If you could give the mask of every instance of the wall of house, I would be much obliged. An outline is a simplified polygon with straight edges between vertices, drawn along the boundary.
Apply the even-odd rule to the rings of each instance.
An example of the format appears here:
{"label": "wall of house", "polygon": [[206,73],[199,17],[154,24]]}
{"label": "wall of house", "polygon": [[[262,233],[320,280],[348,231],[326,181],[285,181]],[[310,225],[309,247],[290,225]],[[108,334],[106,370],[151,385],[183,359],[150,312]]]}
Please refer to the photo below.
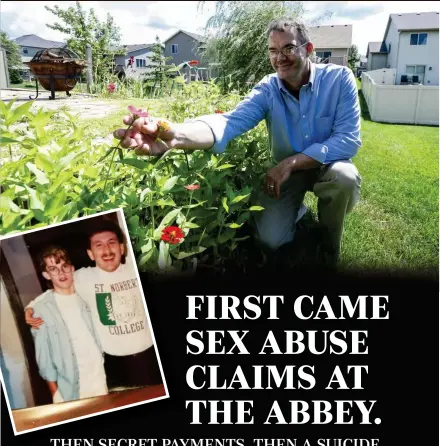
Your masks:
{"label": "wall of house", "polygon": [[368,58],[367,71],[371,71],[386,68],[387,62],[387,54],[375,53],[372,54],[370,53]]}
{"label": "wall of house", "polygon": [[372,70],[372,66],[373,58],[374,54],[370,53],[369,54],[367,60],[367,71],[371,71]]}
{"label": "wall of house", "polygon": [[[149,49],[140,49],[136,51],[130,52],[127,56],[123,55],[115,56],[115,65],[122,65],[125,69],[126,76],[131,78],[138,79],[145,76],[152,69],[147,67],[151,63],[150,58],[153,52]],[[136,59],[141,59],[146,61],[146,67],[136,67]],[[131,56],[135,57],[133,67],[127,68],[128,63]]]}
{"label": "wall of house", "polygon": [[[43,49],[44,48],[28,47],[25,46],[25,47],[21,47],[21,56],[26,57],[33,57],[39,51]],[[27,50],[27,54],[23,52],[23,49],[26,48]]]}
{"label": "wall of house", "polygon": [[[197,49],[200,42],[181,32],[175,36],[171,39],[165,43],[165,48],[164,53],[165,57],[173,57],[169,62],[178,65],[186,61],[195,60],[199,60],[201,62],[201,55]],[[178,54],[172,54],[172,45],[177,43],[178,47]],[[199,67],[204,67],[203,63],[200,63]]]}
{"label": "wall of house", "polygon": [[315,48],[315,51],[318,52],[324,52],[331,51],[332,54],[330,55],[333,57],[340,57],[347,56],[348,54],[348,49],[346,48]]}
{"label": "wall of house", "polygon": [[17,409],[35,406],[31,388],[26,359],[19,332],[3,280],[0,277],[0,294],[2,298],[0,300],[0,365],[8,399],[11,409]]}
{"label": "wall of house", "polygon": [[426,45],[410,45],[410,35],[418,31],[406,31],[400,33],[400,41],[397,67],[397,82],[400,83],[401,75],[406,74],[406,65],[425,65],[425,74],[424,85],[439,85],[439,30],[435,31],[419,31],[422,32],[427,32],[428,36]]}
{"label": "wall of house", "polygon": [[362,91],[369,110],[370,116],[373,121],[395,123],[433,125],[439,125],[439,86],[411,85],[377,85],[368,73],[362,73]]}
{"label": "wall of house", "polygon": [[387,36],[385,40],[386,46],[388,51],[389,51],[387,59],[387,63],[386,68],[392,68],[397,69],[397,56],[399,49],[399,33],[393,21],[391,21]]}

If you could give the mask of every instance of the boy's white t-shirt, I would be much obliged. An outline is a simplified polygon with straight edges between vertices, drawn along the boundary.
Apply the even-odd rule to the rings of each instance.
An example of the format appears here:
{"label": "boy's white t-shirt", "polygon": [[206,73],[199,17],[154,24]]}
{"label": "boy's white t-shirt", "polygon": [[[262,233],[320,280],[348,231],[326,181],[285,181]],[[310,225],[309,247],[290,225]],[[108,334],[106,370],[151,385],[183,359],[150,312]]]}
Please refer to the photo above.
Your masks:
{"label": "boy's white t-shirt", "polygon": [[79,371],[79,384],[80,398],[87,398],[107,394],[108,392],[104,367],[104,358],[92,334],[86,324],[81,314],[82,299],[76,294],[70,295],[64,295],[53,292],[55,301],[63,319],[68,329]]}
{"label": "boy's white t-shirt", "polygon": [[74,284],[76,292],[86,301],[90,308],[94,325],[104,351],[110,355],[123,356],[139,353],[151,347],[153,343],[144,307],[143,300],[135,270],[130,264],[121,264],[114,272],[107,272],[97,267],[82,268],[74,272]]}

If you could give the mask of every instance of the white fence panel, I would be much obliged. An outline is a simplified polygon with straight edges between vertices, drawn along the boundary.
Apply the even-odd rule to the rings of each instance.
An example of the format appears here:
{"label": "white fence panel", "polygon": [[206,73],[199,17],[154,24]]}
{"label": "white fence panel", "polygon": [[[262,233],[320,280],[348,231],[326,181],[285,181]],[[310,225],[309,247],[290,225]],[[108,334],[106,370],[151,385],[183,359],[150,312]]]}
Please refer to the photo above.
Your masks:
{"label": "white fence panel", "polygon": [[425,86],[420,88],[419,89],[419,104],[417,108],[416,118],[416,122],[427,124],[435,125],[439,125],[439,87],[431,86]]}
{"label": "white fence panel", "polygon": [[396,74],[396,70],[394,69],[377,69],[379,70],[367,71],[367,73],[374,82],[378,85],[393,85],[395,84]]}
{"label": "white fence panel", "polygon": [[[411,85],[377,85],[370,75],[373,72],[367,72],[362,74],[362,91],[369,110],[370,116],[373,121],[408,124],[439,125],[439,86]],[[374,77],[378,78],[377,73]]]}

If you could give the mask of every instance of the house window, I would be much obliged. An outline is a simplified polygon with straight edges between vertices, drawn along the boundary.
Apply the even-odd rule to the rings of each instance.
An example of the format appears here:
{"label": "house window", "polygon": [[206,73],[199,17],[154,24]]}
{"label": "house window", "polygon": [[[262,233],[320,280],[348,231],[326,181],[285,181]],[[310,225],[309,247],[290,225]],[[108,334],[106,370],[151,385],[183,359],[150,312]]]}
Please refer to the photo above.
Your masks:
{"label": "house window", "polygon": [[171,53],[174,54],[178,54],[178,44],[172,44]]}
{"label": "house window", "polygon": [[27,48],[23,48],[23,54],[28,54],[28,49]]}
{"label": "house window", "polygon": [[320,62],[321,61],[322,61],[327,63],[326,59],[330,58],[332,53],[331,51],[318,51],[316,52],[316,56]]}
{"label": "house window", "polygon": [[426,45],[427,43],[427,33],[412,33],[410,37],[410,45]]}
{"label": "house window", "polygon": [[136,59],[136,67],[138,68],[142,68],[146,67],[146,60],[144,59]]}
{"label": "house window", "polygon": [[[411,82],[417,81],[422,84],[424,83],[425,67],[424,65],[407,65],[406,68],[406,74],[408,77],[408,81]],[[414,79],[414,76],[416,76],[419,78]]]}

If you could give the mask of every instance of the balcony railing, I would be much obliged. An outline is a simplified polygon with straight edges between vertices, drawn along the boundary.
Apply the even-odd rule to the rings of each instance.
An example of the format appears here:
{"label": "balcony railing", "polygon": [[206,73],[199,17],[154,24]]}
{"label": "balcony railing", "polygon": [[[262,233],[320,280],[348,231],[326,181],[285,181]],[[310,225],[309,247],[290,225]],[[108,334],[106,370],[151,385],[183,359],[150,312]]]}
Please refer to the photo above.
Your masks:
{"label": "balcony railing", "polygon": [[349,65],[348,64],[347,56],[331,56],[327,58],[316,58],[318,63],[326,64],[330,63],[345,66]]}

